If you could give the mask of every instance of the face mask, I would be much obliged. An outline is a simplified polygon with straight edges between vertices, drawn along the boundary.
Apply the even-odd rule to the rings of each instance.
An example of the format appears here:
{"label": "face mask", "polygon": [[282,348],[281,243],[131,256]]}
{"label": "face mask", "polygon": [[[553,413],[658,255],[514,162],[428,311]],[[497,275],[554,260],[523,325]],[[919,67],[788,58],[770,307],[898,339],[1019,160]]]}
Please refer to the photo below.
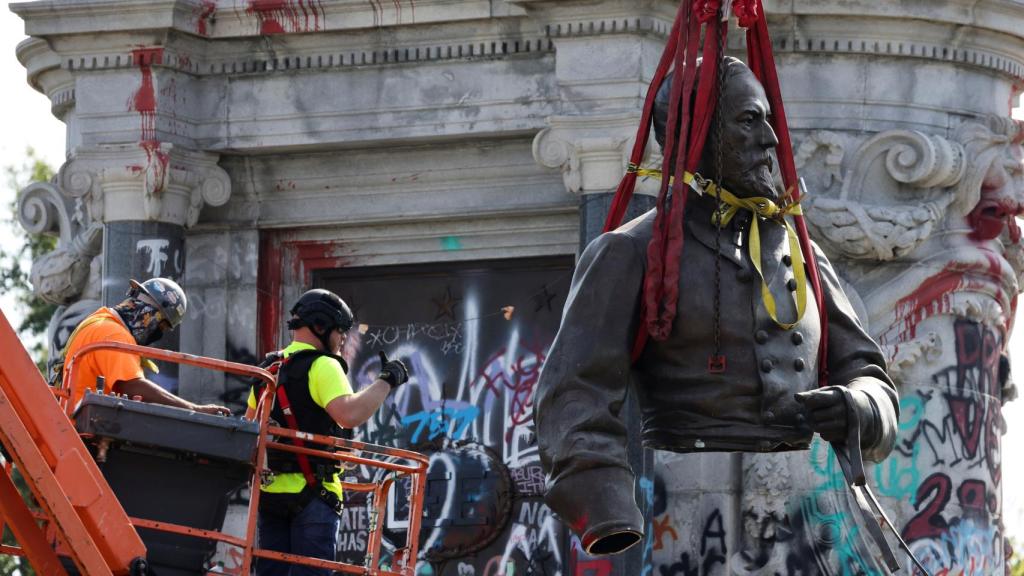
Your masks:
{"label": "face mask", "polygon": [[147,346],[159,340],[163,336],[163,332],[160,328],[159,312],[155,307],[140,300],[129,299],[114,307],[131,332],[136,342],[141,345]]}

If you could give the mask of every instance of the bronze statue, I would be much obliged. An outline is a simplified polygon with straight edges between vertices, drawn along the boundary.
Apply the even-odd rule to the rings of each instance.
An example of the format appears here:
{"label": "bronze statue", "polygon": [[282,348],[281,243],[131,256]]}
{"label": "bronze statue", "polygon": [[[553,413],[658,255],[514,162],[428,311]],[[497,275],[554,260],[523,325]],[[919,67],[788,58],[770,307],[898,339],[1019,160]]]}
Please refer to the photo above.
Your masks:
{"label": "bronze statue", "polygon": [[[594,240],[580,256],[560,328],[540,377],[534,406],[541,461],[547,474],[547,503],[580,537],[586,551],[595,554],[619,553],[641,539],[644,521],[634,498],[634,477],[626,456],[626,428],[619,415],[629,385],[635,386],[642,416],[642,437],[645,447],[680,452],[731,451],[769,452],[807,449],[815,432],[830,442],[846,438],[857,422],[865,457],[878,462],[892,450],[897,431],[898,399],[880,350],[860,325],[828,259],[815,249],[828,316],[829,387],[818,388],[817,350],[821,332],[818,311],[790,230],[774,208],[786,204],[775,168],[776,135],[768,121],[770,111],[764,89],[744,63],[726,57],[722,92],[695,186],[688,189],[679,284],[678,316],[666,340],[649,340],[634,363],[630,353],[640,325],[640,305],[647,251],[656,217],[654,210]],[[656,139],[665,147],[669,81],[659,91],[654,118]],[[708,358],[716,354],[716,350],[729,361],[724,371],[709,369]],[[719,185],[724,209],[719,209],[712,191]],[[753,199],[773,209],[753,213]],[[720,305],[715,306],[716,277],[720,285]]]}

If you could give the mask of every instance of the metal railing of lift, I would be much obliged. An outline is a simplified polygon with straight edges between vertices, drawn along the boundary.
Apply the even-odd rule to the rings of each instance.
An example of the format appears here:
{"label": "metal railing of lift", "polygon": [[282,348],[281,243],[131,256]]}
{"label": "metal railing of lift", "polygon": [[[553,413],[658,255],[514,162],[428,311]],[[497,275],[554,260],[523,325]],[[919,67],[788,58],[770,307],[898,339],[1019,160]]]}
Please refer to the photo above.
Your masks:
{"label": "metal railing of lift", "polygon": [[[241,574],[249,574],[254,558],[262,558],[300,565],[330,569],[342,573],[370,576],[414,576],[429,460],[426,456],[415,452],[333,437],[307,433],[269,425],[269,417],[276,391],[276,378],[265,370],[254,366],[183,353],[117,342],[101,342],[86,345],[69,359],[65,384],[55,394],[69,416],[74,408],[70,403],[71,394],[66,390],[82,357],[100,350],[115,350],[152,359],[210,369],[261,380],[266,383],[257,405],[256,419],[259,423],[259,435],[250,490],[250,497],[245,537],[239,538],[221,532],[138,518],[130,518],[133,526],[221,542],[243,549],[242,564],[239,568]],[[255,540],[261,480],[266,469],[268,449],[291,452],[389,471],[380,481],[368,483],[341,482],[343,491],[364,492],[373,495],[366,552],[362,566],[260,549],[255,546]],[[385,507],[391,487],[402,478],[409,478],[409,515],[405,546],[394,549],[391,566],[380,567]],[[321,445],[341,451],[330,451],[282,443],[283,438]],[[391,459],[405,460],[400,464]],[[212,570],[207,574],[220,574]]]}

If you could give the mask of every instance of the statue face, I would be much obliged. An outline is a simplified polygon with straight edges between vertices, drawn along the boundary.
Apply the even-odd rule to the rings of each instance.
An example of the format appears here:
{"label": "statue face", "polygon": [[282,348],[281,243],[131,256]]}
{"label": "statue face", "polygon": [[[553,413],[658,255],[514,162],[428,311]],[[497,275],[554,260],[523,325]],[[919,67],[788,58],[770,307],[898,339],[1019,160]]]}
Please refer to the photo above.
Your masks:
{"label": "statue face", "polygon": [[971,237],[976,240],[992,240],[1003,234],[1004,229],[1008,230],[1011,243],[1016,244],[1021,240],[1021,232],[1016,222],[1016,217],[1024,213],[1024,149],[1015,145],[1007,145],[1003,154],[997,156],[991,163],[982,180],[979,203],[968,216],[968,223],[973,230]]}
{"label": "statue face", "polygon": [[[749,69],[744,68],[741,72],[728,75],[718,111],[722,116],[721,137],[722,143],[721,162],[722,174],[716,179],[723,183],[724,187],[738,197],[750,197],[754,196],[777,199],[779,195],[773,170],[776,163],[774,150],[779,141],[768,121],[770,110],[764,89]],[[712,122],[702,164],[702,174],[716,174],[717,126]]]}

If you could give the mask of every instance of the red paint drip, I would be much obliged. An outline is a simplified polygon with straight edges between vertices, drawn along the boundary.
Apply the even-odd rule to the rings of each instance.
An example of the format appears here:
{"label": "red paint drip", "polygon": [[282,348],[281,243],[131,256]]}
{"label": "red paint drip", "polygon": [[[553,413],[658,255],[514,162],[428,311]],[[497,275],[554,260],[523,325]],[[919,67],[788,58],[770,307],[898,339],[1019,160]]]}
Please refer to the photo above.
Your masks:
{"label": "red paint drip", "polygon": [[383,16],[382,12],[383,8],[379,5],[378,0],[368,0],[372,10],[374,19],[373,24],[376,27],[381,25]]}
{"label": "red paint drip", "polygon": [[264,288],[258,291],[258,299],[257,303],[259,322],[258,334],[259,350],[261,355],[279,349],[278,337],[282,312],[282,281],[281,246],[276,233],[264,231],[260,235],[260,250],[258,258],[258,270],[257,275],[258,285]]}
{"label": "red paint drip", "polygon": [[916,329],[918,324],[928,317],[951,312],[951,294],[959,289],[963,283],[965,272],[946,269],[926,280],[912,293],[896,303],[896,327],[900,330],[897,337],[897,341],[904,341],[916,338]]}
{"label": "red paint drip", "polygon": [[132,64],[139,67],[142,77],[142,81],[139,88],[129,101],[129,109],[138,112],[141,116],[141,141],[155,141],[156,129],[155,125],[157,104],[151,68],[152,64],[162,64],[163,58],[163,47],[154,48],[140,48],[132,51]]}
{"label": "red paint drip", "polygon": [[212,19],[217,7],[215,0],[201,0],[197,18],[197,31],[200,36],[208,36],[208,22]]}
{"label": "red paint drip", "polygon": [[259,22],[259,34],[268,35],[292,32],[305,32],[318,31],[322,29],[322,21],[325,15],[321,0],[247,0],[246,14],[255,15]]}
{"label": "red paint drip", "polygon": [[166,179],[167,170],[169,162],[169,155],[160,148],[160,142],[153,140],[142,140],[140,145],[146,153],[147,157],[147,165],[145,170],[152,173],[153,180],[157,185],[152,192],[158,194],[163,191],[163,184]]}

